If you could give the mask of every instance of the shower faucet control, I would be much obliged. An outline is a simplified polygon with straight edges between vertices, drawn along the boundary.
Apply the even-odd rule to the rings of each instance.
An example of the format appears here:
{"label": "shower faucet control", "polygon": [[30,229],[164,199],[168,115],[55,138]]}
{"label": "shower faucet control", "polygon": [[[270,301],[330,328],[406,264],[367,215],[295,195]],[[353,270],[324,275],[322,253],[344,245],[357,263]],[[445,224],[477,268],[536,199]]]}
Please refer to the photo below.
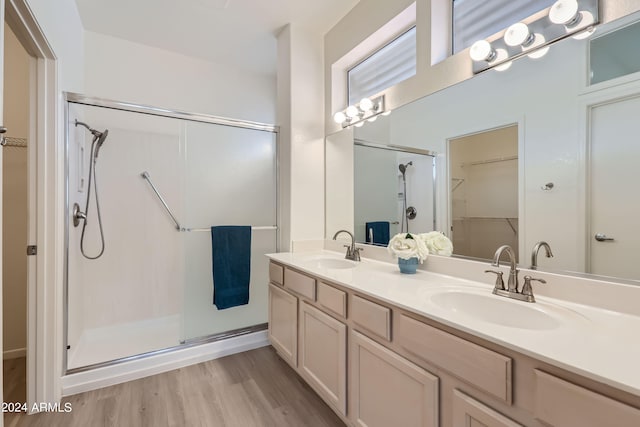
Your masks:
{"label": "shower faucet control", "polygon": [[73,223],[74,227],[78,227],[80,223],[80,220],[86,221],[87,217],[85,212],[80,211],[80,207],[78,203],[74,203],[72,215],[73,217]]}

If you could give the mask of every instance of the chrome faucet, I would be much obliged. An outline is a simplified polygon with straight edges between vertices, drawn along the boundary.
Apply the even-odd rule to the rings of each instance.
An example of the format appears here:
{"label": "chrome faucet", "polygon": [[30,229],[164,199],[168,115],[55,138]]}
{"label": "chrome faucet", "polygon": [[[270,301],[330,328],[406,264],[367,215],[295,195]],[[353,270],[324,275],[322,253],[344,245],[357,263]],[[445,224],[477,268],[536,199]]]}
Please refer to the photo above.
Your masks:
{"label": "chrome faucet", "polygon": [[500,267],[500,258],[505,251],[509,257],[510,266],[510,270],[509,274],[507,292],[518,292],[518,273],[516,261],[516,256],[514,250],[508,245],[504,245],[499,247],[495,254],[493,259],[492,266],[496,267]]}
{"label": "chrome faucet", "polygon": [[351,245],[344,245],[347,249],[345,259],[356,261],[361,261],[360,252],[364,248],[356,248],[355,243],[355,239],[354,235],[350,232],[346,230],[339,230],[333,235],[333,240],[336,240],[338,235],[341,233],[348,233],[351,238]]}
{"label": "chrome faucet", "polygon": [[537,261],[538,253],[541,247],[545,248],[546,258],[554,257],[550,247],[548,243],[544,241],[540,241],[535,244],[532,251],[531,260],[531,265],[529,269],[536,270],[538,266]]}
{"label": "chrome faucet", "polygon": [[[547,283],[543,280],[534,278],[530,276],[525,276],[525,282],[520,291],[518,289],[518,272],[515,253],[509,245],[502,245],[496,252],[491,266],[499,267],[500,258],[503,252],[508,253],[510,264],[510,270],[507,289],[504,288],[504,282],[502,278],[504,272],[493,270],[485,270],[485,273],[492,273],[496,274],[496,282],[492,293],[497,295],[515,299],[528,302],[535,302],[531,284],[532,281],[537,281],[541,283]],[[537,244],[535,248],[539,249]]]}

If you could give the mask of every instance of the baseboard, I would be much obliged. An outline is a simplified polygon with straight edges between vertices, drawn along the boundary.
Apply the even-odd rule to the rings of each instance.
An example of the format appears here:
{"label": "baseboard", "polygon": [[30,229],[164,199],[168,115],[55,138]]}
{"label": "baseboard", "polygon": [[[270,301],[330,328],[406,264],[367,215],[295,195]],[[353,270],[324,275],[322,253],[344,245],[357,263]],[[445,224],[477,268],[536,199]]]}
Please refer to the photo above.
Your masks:
{"label": "baseboard", "polygon": [[19,348],[21,349],[9,350],[3,351],[3,360],[20,358],[22,357],[26,357],[26,348]]}
{"label": "baseboard", "polygon": [[68,375],[62,376],[62,396],[67,396],[126,382],[169,371],[176,369],[269,345],[267,331],[261,331],[219,341],[186,348],[114,365]]}

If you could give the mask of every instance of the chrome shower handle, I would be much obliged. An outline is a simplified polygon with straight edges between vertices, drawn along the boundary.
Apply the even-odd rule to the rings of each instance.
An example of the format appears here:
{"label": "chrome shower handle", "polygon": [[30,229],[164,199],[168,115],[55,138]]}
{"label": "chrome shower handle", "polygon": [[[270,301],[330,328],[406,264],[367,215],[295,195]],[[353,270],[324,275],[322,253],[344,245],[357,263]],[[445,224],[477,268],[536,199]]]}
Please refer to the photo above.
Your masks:
{"label": "chrome shower handle", "polygon": [[82,212],[78,203],[74,203],[72,215],[73,219],[73,223],[74,227],[78,227],[80,223],[80,220],[86,221],[87,217],[86,213]]}

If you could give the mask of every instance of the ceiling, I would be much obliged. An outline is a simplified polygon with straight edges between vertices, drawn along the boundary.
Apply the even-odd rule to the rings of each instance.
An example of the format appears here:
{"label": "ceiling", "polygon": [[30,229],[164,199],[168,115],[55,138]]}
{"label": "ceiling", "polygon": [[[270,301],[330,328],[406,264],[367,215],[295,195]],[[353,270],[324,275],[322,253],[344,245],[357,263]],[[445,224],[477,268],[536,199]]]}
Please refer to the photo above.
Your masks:
{"label": "ceiling", "polygon": [[254,72],[275,75],[277,50],[276,35],[281,28],[289,23],[306,28],[313,32],[323,35],[337,23],[360,0],[76,0],[85,30],[99,33],[224,64],[234,65]]}

